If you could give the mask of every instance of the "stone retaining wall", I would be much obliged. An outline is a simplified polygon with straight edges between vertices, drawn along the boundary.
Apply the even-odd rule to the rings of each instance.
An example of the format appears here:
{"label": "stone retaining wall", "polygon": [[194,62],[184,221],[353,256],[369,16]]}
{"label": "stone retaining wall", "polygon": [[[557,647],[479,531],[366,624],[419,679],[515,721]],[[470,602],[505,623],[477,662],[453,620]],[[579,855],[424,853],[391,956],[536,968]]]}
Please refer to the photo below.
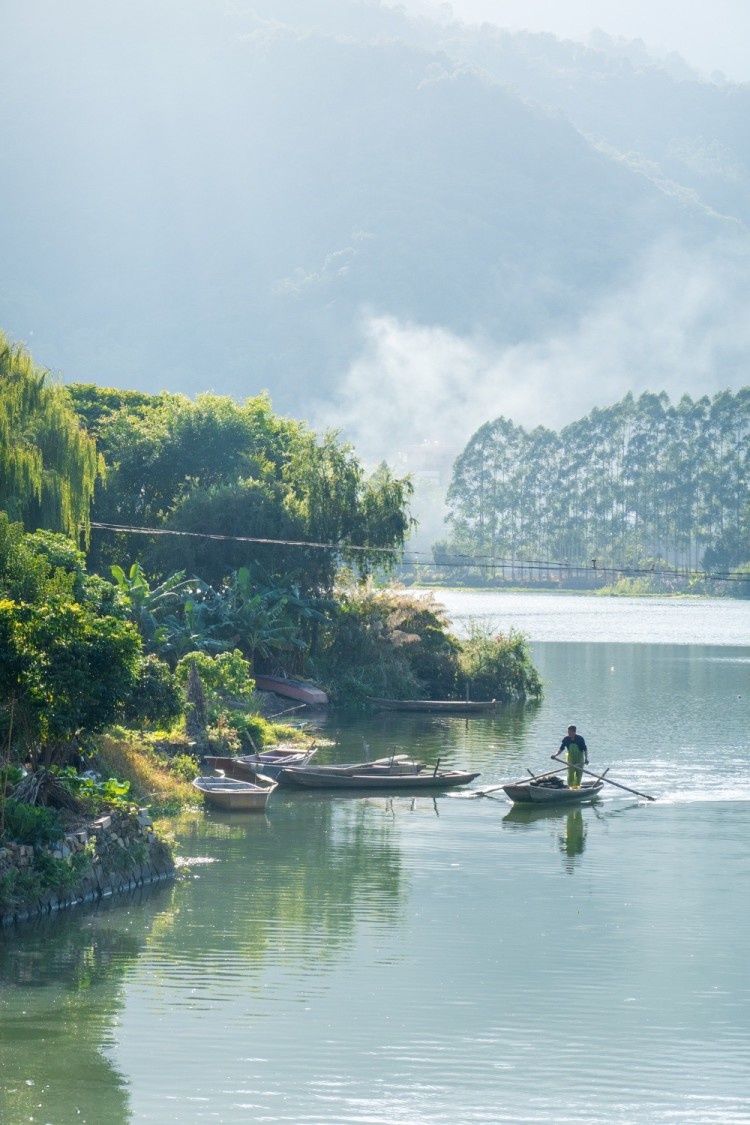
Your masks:
{"label": "stone retaining wall", "polygon": [[[34,917],[173,877],[176,870],[170,847],[155,834],[152,821],[147,812],[141,810],[137,813],[117,812],[103,817],[68,835],[61,841],[45,850],[56,859],[71,862],[76,854],[86,853],[80,878],[72,887],[64,889],[46,889],[31,901],[0,904],[0,925],[8,925]],[[0,880],[15,868],[21,873],[33,871],[35,862],[35,848],[29,845],[8,843],[0,848]]]}

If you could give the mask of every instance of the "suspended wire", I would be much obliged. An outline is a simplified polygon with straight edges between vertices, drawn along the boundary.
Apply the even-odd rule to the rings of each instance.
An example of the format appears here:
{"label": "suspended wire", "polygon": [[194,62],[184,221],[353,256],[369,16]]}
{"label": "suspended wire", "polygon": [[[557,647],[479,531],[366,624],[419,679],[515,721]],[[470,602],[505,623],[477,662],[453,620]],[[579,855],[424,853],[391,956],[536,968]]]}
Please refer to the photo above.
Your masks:
{"label": "suspended wire", "polygon": [[436,560],[424,551],[400,548],[243,536],[162,528],[149,528],[101,522],[91,522],[90,529],[137,535],[181,537],[204,540],[290,547],[351,553],[356,552],[399,556],[402,564],[427,565],[432,569],[474,568],[484,571],[493,570],[534,571],[568,577],[580,572],[613,577],[667,577],[685,580],[698,579],[705,581],[750,582],[750,577],[726,571],[681,570],[667,567],[602,564],[595,558],[590,563],[562,561],[540,561],[504,558],[491,555],[474,555],[451,552],[449,560]]}

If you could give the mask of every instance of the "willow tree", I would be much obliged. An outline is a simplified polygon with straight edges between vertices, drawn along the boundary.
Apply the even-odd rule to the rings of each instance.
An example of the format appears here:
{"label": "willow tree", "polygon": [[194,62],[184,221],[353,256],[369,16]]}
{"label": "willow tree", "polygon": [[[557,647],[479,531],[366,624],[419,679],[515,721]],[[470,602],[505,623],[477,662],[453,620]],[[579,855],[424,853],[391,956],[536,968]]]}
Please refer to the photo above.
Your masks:
{"label": "willow tree", "polygon": [[87,537],[95,483],[103,468],[95,443],[78,420],[65,388],[51,381],[47,372],[35,366],[28,351],[21,345],[13,344],[0,331],[0,507],[28,530],[44,529],[63,533],[76,539],[82,534]]}

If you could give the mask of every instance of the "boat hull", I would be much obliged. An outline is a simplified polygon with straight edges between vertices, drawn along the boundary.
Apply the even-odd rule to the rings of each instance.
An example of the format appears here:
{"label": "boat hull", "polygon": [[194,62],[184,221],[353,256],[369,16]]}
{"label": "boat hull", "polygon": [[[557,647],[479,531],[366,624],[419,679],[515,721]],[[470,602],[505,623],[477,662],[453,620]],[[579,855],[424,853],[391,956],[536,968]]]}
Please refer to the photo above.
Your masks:
{"label": "boat hull", "polygon": [[496,708],[496,701],[462,701],[440,700],[405,700],[387,699],[371,697],[368,701],[378,709],[405,712],[452,713],[464,715],[481,714]]}
{"label": "boat hull", "polygon": [[316,685],[303,681],[272,676],[254,675],[256,689],[262,691],[269,691],[286,698],[296,700],[314,707],[326,706],[329,701],[327,694]]}

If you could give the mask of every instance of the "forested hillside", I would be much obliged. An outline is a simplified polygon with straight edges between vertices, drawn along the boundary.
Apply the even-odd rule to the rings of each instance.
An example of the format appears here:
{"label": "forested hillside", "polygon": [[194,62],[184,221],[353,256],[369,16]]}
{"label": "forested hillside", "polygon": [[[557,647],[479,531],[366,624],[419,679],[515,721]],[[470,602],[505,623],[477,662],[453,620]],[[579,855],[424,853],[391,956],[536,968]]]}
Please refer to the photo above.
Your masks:
{"label": "forested hillside", "polygon": [[726,574],[750,562],[750,503],[747,486],[750,469],[750,387],[735,393],[727,392],[695,401],[686,395],[674,406],[665,394],[630,395],[611,407],[595,411],[557,432],[539,426],[530,432],[503,417],[485,424],[474,434],[455,466],[448,497],[451,541],[438,547],[435,555],[446,563],[454,552],[476,557],[483,567],[502,572],[502,564],[547,563],[625,571],[665,564],[687,572],[703,567]]}
{"label": "forested hillside", "polygon": [[[689,261],[729,269],[737,301],[746,288],[749,89],[677,77],[661,68],[542,36],[410,19],[401,10],[349,0],[255,0],[239,9],[211,0],[134,0],[127,4],[27,0],[1,8],[0,35],[10,45],[0,75],[0,119],[6,156],[0,193],[1,325],[69,380],[196,394],[208,389],[241,397],[269,389],[276,409],[307,417],[336,398],[349,366],[366,345],[367,325],[383,316],[509,347],[543,339],[581,323],[593,304],[633,284],[645,262],[677,246]],[[736,377],[748,350],[726,333],[720,375],[708,355],[700,376],[716,389]],[[705,294],[699,286],[689,314],[702,324]],[[664,384],[657,371],[645,385]]]}

